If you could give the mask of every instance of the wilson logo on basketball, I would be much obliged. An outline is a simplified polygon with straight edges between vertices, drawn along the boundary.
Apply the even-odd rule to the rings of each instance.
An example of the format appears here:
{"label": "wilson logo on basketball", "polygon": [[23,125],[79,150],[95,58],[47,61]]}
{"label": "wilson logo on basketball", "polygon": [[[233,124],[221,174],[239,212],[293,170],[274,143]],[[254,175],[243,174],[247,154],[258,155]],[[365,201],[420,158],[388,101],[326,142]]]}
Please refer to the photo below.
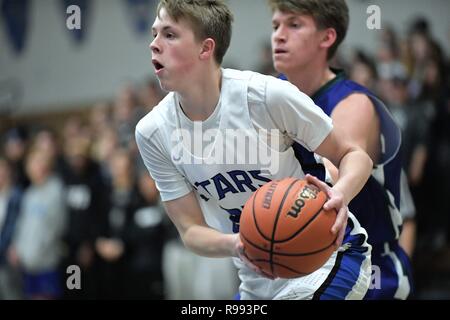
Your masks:
{"label": "wilson logo on basketball", "polygon": [[267,209],[271,208],[270,207],[274,192],[278,184],[275,182],[270,185],[268,190],[264,196],[263,207],[263,208]]}
{"label": "wilson logo on basketball", "polygon": [[299,199],[296,200],[290,210],[287,214],[288,215],[294,218],[297,218],[299,213],[300,213],[301,209],[305,206],[305,202],[304,200],[299,198]]}
{"label": "wilson logo on basketball", "polygon": [[317,198],[318,190],[308,185],[306,185],[300,194],[299,197],[304,199],[306,200],[315,199]]}
{"label": "wilson logo on basketball", "polygon": [[297,218],[301,210],[305,205],[305,201],[313,199],[316,199],[317,197],[318,190],[307,185],[306,184],[300,193],[297,200],[294,203],[290,210],[287,214],[288,215],[294,218]]}

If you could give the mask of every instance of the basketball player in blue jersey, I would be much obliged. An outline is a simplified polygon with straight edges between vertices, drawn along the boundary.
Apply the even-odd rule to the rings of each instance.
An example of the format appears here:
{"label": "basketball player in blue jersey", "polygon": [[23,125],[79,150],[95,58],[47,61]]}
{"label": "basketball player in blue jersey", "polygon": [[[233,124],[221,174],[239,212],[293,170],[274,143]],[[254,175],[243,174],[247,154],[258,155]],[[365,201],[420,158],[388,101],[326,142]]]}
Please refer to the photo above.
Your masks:
{"label": "basketball player in blue jersey", "polygon": [[[358,219],[367,232],[372,249],[373,281],[365,299],[407,299],[411,291],[411,276],[410,263],[407,256],[398,243],[402,223],[402,219],[399,211],[401,187],[400,131],[383,103],[367,89],[347,79],[343,72],[330,68],[328,63],[345,37],[349,21],[348,8],[344,0],[268,0],[272,10],[272,48],[275,69],[306,94],[328,115],[332,117],[334,125],[345,132],[347,140],[359,146],[368,153],[374,164],[371,176],[361,191],[349,204],[349,209]],[[316,164],[314,155],[302,146],[294,143],[293,147],[300,157],[304,159],[306,172],[313,174],[321,179],[325,177],[323,164]],[[330,163],[325,161],[331,172],[336,172]]]}
{"label": "basketball player in blue jersey", "polygon": [[[177,228],[186,247],[198,254],[209,257],[233,257],[241,282],[239,292],[242,299],[362,299],[366,293],[370,282],[370,246],[366,241],[367,234],[351,212],[347,212],[347,204],[362,188],[370,174],[372,166],[370,158],[361,148],[343,139],[340,128],[334,128],[329,117],[308,97],[288,82],[256,73],[221,68],[221,63],[230,42],[232,14],[222,0],[162,0],[157,7],[157,16],[152,28],[153,40],[150,45],[153,66],[162,88],[170,93],[139,122],[136,128],[136,139],[140,153],[159,190],[166,212]],[[306,178],[326,192],[329,197],[324,209],[336,208],[338,215],[331,231],[336,237],[336,250],[322,267],[309,275],[293,279],[272,279],[246,258],[239,234],[239,217],[246,200],[261,186],[272,180],[286,177]],[[339,169],[340,175],[332,187],[312,176],[307,176],[300,160],[291,146],[295,143],[317,153],[331,160]],[[262,156],[269,154],[268,160]]]}

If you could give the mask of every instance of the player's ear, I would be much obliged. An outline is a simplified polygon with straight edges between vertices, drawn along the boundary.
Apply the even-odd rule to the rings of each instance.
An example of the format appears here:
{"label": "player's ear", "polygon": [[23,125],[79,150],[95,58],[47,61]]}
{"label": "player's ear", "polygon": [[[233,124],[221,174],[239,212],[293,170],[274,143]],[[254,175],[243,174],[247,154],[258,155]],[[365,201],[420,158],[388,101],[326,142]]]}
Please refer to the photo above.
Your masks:
{"label": "player's ear", "polygon": [[337,34],[335,29],[333,28],[328,28],[324,30],[323,31],[323,36],[321,44],[321,47],[324,48],[328,49],[329,48],[334,44],[337,38]]}
{"label": "player's ear", "polygon": [[200,54],[200,59],[202,60],[206,60],[211,58],[212,56],[213,58],[215,47],[215,42],[212,38],[208,38],[204,40],[203,41]]}

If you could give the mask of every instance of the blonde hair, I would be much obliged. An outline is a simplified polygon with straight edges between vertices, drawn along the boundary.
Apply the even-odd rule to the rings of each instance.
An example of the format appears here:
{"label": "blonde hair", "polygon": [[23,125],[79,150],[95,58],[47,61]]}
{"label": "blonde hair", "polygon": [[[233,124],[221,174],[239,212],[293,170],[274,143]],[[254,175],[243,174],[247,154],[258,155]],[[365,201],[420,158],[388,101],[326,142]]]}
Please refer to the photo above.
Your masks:
{"label": "blonde hair", "polygon": [[215,41],[216,46],[214,55],[216,62],[220,65],[227,50],[230,44],[232,31],[233,14],[222,0],[161,0],[158,5],[157,10],[158,18],[162,7],[166,10],[169,16],[176,21],[180,19],[185,19],[191,26],[195,36],[200,41],[211,37]]}

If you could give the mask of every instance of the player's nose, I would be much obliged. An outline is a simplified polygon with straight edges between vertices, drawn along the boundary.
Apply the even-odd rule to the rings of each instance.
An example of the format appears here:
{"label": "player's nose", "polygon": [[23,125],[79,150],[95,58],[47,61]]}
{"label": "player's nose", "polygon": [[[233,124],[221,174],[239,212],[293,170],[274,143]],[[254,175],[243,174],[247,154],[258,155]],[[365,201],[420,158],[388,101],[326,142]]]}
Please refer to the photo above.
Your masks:
{"label": "player's nose", "polygon": [[283,26],[279,26],[276,30],[274,30],[272,34],[272,38],[275,42],[279,42],[286,41],[287,36],[286,35],[285,29]]}
{"label": "player's nose", "polygon": [[152,53],[161,53],[161,48],[157,40],[159,38],[155,37],[151,43],[150,42],[149,47]]}

